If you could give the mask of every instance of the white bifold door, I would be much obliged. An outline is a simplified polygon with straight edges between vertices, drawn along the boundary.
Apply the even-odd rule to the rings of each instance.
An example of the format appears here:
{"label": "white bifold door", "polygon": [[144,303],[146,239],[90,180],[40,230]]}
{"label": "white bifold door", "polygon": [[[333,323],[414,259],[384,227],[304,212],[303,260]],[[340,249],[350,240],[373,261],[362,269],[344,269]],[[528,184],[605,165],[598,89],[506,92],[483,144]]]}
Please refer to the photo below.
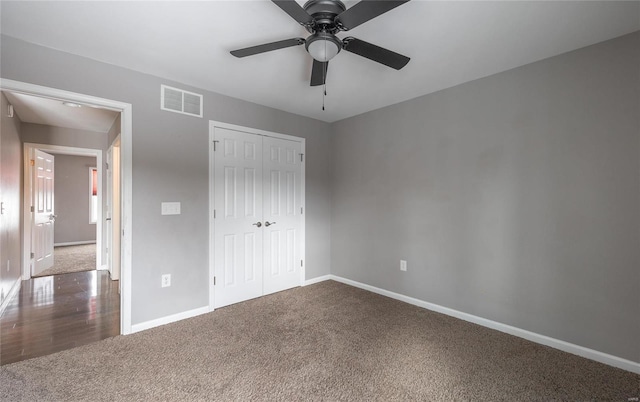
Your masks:
{"label": "white bifold door", "polygon": [[213,257],[215,281],[214,294],[214,308],[220,307],[301,285],[303,228],[302,213],[302,146],[301,142],[223,128],[214,127],[213,135],[214,147],[213,181],[214,196]]}

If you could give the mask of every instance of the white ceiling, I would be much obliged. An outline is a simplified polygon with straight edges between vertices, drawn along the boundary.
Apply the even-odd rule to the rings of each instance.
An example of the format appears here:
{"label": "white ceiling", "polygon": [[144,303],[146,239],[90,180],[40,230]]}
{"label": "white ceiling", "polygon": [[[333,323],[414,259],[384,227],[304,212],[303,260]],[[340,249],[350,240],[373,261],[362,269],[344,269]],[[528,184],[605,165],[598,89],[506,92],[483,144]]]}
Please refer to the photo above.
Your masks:
{"label": "white ceiling", "polygon": [[[284,49],[241,59],[229,55],[230,50],[293,37],[307,37],[307,32],[270,1],[237,1],[110,2],[22,2],[1,1],[1,32],[19,39],[147,73],[271,107],[331,122],[406,100],[626,34],[640,29],[640,2],[590,1],[411,1],[338,37],[352,36],[412,57],[405,69],[397,71],[347,52],[341,52],[330,63],[327,82],[326,110],[322,112],[322,88],[309,86],[311,59],[302,46]],[[347,7],[356,3],[347,0]]]}
{"label": "white ceiling", "polygon": [[80,108],[67,106],[63,105],[62,101],[9,92],[3,92],[6,96],[9,103],[13,105],[15,112],[22,122],[91,131],[103,133],[107,133],[113,124],[119,112],[92,107],[88,105],[84,105]]}

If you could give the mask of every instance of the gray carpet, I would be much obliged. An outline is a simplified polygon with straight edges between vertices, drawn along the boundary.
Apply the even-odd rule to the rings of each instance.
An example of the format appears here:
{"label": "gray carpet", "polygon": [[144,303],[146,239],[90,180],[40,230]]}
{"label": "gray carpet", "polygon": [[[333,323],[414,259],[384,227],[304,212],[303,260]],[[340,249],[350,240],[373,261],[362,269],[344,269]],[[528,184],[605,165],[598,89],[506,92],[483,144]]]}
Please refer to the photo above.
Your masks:
{"label": "gray carpet", "polygon": [[640,396],[640,376],[368,292],[332,281],[328,281],[219,309],[212,313],[127,336],[120,336],[55,354],[0,367],[0,399],[11,401],[63,400],[92,401],[137,401],[272,400],[289,401],[324,400],[367,401],[420,400],[439,401],[462,400],[623,400]]}
{"label": "gray carpet", "polygon": [[54,266],[43,271],[39,274],[32,277],[41,277],[69,273],[87,271],[96,269],[96,244],[85,244],[87,245],[66,246],[54,247]]}

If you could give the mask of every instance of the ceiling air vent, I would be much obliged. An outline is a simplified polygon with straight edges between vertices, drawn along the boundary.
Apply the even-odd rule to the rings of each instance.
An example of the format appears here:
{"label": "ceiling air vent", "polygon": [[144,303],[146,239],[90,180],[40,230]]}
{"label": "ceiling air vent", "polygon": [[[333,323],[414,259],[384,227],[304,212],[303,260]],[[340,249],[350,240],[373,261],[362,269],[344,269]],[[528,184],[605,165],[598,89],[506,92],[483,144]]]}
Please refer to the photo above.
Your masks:
{"label": "ceiling air vent", "polygon": [[163,85],[161,85],[161,109],[164,110],[199,117],[203,117],[203,96],[199,94],[194,93]]}

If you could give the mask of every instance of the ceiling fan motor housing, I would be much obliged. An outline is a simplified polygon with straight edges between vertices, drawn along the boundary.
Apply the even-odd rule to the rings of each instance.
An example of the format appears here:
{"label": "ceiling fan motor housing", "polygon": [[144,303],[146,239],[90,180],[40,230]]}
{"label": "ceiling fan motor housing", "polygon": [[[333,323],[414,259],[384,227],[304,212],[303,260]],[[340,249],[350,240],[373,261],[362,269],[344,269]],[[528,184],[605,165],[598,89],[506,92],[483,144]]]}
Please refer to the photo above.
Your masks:
{"label": "ceiling fan motor housing", "polygon": [[306,39],[305,47],[309,54],[316,60],[321,62],[325,62],[329,60],[339,53],[343,46],[342,42],[335,35],[339,30],[335,22],[335,17],[346,10],[346,6],[340,0],[310,0],[305,3],[303,8],[314,20],[314,25],[307,26],[307,30],[313,34]]}
{"label": "ceiling fan motor housing", "polygon": [[339,30],[335,23],[335,17],[346,10],[346,6],[340,0],[308,0],[303,7],[306,12],[314,18],[315,22],[315,26],[308,26],[307,29],[312,33],[319,31],[324,31],[334,34]]}

